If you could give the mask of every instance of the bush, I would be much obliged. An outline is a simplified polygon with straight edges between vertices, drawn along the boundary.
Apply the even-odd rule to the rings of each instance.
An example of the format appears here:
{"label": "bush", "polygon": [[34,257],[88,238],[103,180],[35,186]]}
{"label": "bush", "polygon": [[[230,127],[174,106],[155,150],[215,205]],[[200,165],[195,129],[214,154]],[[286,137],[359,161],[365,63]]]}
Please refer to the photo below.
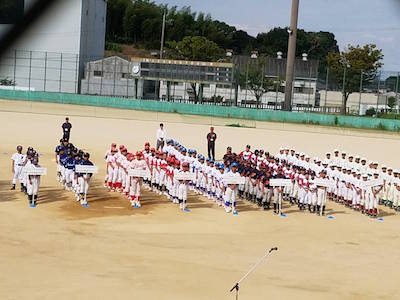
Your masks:
{"label": "bush", "polygon": [[366,116],[374,116],[376,113],[376,111],[374,107],[371,107],[367,109],[366,112]]}
{"label": "bush", "polygon": [[337,126],[339,124],[339,120],[337,116],[335,116],[334,121],[335,126]]}
{"label": "bush", "polygon": [[117,52],[121,52],[121,48],[120,44],[115,43],[111,42],[106,42],[105,48],[107,49],[105,50]]}
{"label": "bush", "polygon": [[396,97],[392,96],[388,98],[388,103],[386,104],[390,107],[390,111],[391,111],[396,107],[397,101]]}
{"label": "bush", "polygon": [[386,130],[386,126],[380,122],[377,127],[377,129],[382,130]]}

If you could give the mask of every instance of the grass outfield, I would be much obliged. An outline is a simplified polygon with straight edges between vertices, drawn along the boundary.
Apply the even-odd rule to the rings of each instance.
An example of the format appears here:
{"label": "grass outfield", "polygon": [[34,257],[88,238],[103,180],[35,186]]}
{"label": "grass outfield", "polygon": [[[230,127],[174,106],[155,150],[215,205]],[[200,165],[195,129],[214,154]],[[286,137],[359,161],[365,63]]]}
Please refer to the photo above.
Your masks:
{"label": "grass outfield", "polygon": [[[302,125],[256,122],[256,128],[249,122],[240,121],[241,128],[225,126],[238,123],[232,120],[97,108],[88,108],[79,106],[7,101],[0,101],[0,259],[0,299],[234,299],[229,289],[268,248],[279,247],[241,286],[239,299],[398,299],[400,288],[398,284],[400,259],[400,216],[386,208],[382,209],[383,222],[371,219],[332,202],[327,204],[327,212],[335,218],[319,217],[301,212],[285,203],[284,207],[287,217],[281,218],[245,202],[239,202],[237,218],[227,214],[209,200],[190,194],[188,202],[191,213],[182,213],[164,197],[145,192],[141,209],[131,209],[128,201],[118,194],[108,192],[101,187],[105,172],[103,156],[111,142],[123,143],[132,151],[142,147],[145,141],[155,142],[155,134],[159,122],[163,121],[168,133],[189,147],[206,152],[205,138],[210,123],[214,125],[217,135],[217,156],[221,157],[229,144],[237,153],[247,144],[276,153],[280,146],[287,145],[309,154],[323,157],[324,152],[339,148],[400,169],[398,154],[400,139],[398,134]],[[100,174],[96,175],[89,191],[89,209],[84,209],[75,202],[72,194],[61,189],[55,178],[54,149],[61,134],[61,123],[67,114],[72,124],[71,142],[92,153],[92,161],[100,167]],[[18,191],[10,192],[10,158],[17,144],[36,147],[41,153],[40,164],[48,169],[48,175],[42,178],[39,203],[36,209],[30,209],[25,197]]]}

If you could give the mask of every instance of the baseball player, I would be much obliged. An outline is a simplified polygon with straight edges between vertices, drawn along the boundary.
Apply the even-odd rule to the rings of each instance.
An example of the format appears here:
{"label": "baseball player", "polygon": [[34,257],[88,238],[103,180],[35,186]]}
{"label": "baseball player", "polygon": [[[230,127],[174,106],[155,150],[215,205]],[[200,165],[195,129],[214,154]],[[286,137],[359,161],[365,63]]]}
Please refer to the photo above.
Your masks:
{"label": "baseball player", "polygon": [[[143,182],[143,178],[139,177],[133,177],[131,183],[130,193],[131,197],[131,203],[132,207],[139,208],[141,207],[140,199],[141,193],[141,187]],[[143,154],[141,151],[137,151],[136,154],[136,160],[133,160],[131,164],[131,168],[133,169],[144,170],[148,169],[148,165],[146,161],[145,162]]]}
{"label": "baseball player", "polygon": [[[79,192],[79,200],[81,205],[86,206],[87,204],[86,196],[88,192],[89,185],[92,174],[86,174],[78,173],[77,176],[78,180]],[[93,166],[93,163],[89,160],[90,156],[90,154],[88,153],[84,153],[82,159],[79,164],[89,166]]]}
{"label": "baseball player", "polygon": [[12,155],[11,159],[12,163],[11,170],[13,175],[12,184],[11,190],[15,190],[15,187],[17,183],[17,178],[20,183],[22,193],[24,191],[24,187],[22,181],[23,174],[22,172],[25,164],[26,156],[22,153],[23,147],[19,145],[18,147],[17,145],[17,152]]}
{"label": "baseball player", "polygon": [[[40,175],[27,175],[27,190],[28,200],[31,207],[36,207],[37,200],[38,196],[38,192],[40,184]],[[29,167],[40,167],[38,163],[38,155],[33,155],[32,158],[31,163],[29,163]]]}
{"label": "baseball player", "polygon": [[[225,211],[228,213],[233,212],[233,214],[237,214],[236,209],[236,202],[238,185],[236,184],[231,184],[224,186],[225,200]],[[231,164],[231,170],[227,175],[236,177],[240,177],[240,175],[237,171],[239,165],[235,162]]]}
{"label": "baseball player", "polygon": [[[189,211],[187,208],[187,197],[189,181],[187,180],[179,180],[178,193],[178,198],[180,209],[184,210],[185,211]],[[179,173],[190,174],[189,165],[189,163],[187,162],[183,162],[182,165],[182,170],[178,171]]]}

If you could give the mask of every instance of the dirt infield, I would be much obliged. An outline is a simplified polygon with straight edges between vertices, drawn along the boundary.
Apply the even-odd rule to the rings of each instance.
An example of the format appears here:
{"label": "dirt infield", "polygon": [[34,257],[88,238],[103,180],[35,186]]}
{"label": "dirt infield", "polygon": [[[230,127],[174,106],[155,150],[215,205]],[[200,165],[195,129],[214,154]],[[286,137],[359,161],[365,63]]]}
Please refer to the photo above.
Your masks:
{"label": "dirt infield", "polygon": [[[286,218],[281,218],[240,201],[237,217],[229,215],[205,198],[190,195],[188,202],[191,213],[183,213],[164,198],[145,192],[141,209],[131,209],[127,200],[115,193],[109,193],[102,188],[104,171],[103,155],[111,142],[122,143],[132,150],[142,147],[145,141],[155,142],[155,132],[160,121],[164,122],[169,136],[173,136],[190,147],[206,151],[205,138],[210,122],[217,128],[217,156],[221,157],[227,145],[231,145],[237,152],[249,142],[254,148],[261,147],[275,153],[281,145],[288,145],[307,153],[320,156],[326,151],[338,148],[399,168],[400,136],[396,134],[258,122],[257,129],[226,127],[236,120],[215,119],[210,120],[199,117],[95,108],[87,108],[77,106],[6,101],[0,100],[0,254],[0,299],[235,299],[228,290],[266,250],[275,246],[279,247],[241,286],[239,299],[398,299],[400,269],[400,216],[386,208],[382,209],[383,222],[368,218],[332,202],[328,202],[328,213],[335,218],[319,217],[301,212],[285,203]],[[74,201],[72,194],[61,189],[55,175],[54,149],[60,136],[63,115],[69,115],[72,125],[71,142],[91,153],[93,162],[101,168],[88,194],[89,208],[84,209]],[[43,178],[37,209],[30,209],[25,198],[19,191],[10,191],[10,158],[17,144],[36,147],[41,153],[40,164],[48,168],[48,175]]]}

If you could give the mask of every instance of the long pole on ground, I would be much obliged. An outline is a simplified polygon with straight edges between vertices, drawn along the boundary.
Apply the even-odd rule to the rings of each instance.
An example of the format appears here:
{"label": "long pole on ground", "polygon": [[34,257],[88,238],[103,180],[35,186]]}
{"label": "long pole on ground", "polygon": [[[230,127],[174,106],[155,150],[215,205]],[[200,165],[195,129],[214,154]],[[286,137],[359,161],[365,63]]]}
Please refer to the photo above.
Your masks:
{"label": "long pole on ground", "polygon": [[378,117],[379,101],[380,90],[381,78],[381,73],[380,71],[378,80],[377,95],[376,111],[376,117]]}
{"label": "long pole on ground", "polygon": [[291,22],[289,32],[288,52],[287,59],[286,81],[285,90],[285,97],[284,106],[283,110],[287,111],[291,111],[292,97],[292,93],[294,70],[295,58],[296,50],[297,28],[298,20],[299,0],[292,0]]}

